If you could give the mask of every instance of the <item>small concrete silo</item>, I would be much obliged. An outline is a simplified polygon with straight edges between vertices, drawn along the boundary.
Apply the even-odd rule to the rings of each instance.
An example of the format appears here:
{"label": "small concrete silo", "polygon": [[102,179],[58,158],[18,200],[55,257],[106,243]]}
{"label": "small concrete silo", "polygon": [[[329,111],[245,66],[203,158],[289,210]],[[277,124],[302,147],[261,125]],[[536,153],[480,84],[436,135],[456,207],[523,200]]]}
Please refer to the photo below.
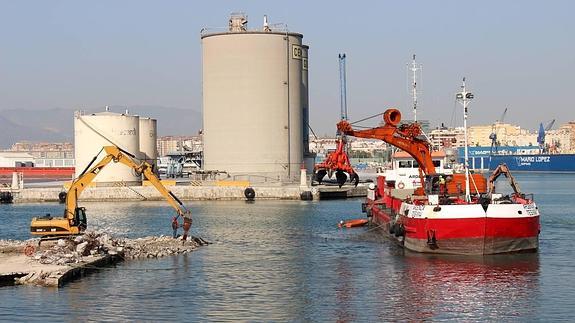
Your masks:
{"label": "small concrete silo", "polygon": [[[115,145],[126,151],[131,153],[136,156],[140,156],[140,139],[139,137],[140,117],[126,114],[113,113],[108,111],[89,114],[75,113],[74,123],[75,141],[75,159],[76,167],[75,176],[78,177],[97,154],[95,163],[101,160],[106,154],[101,150],[103,146]],[[110,163],[98,174],[93,183],[98,186],[133,185],[141,185],[141,176],[135,173],[131,168],[121,164]]]}
{"label": "small concrete silo", "polygon": [[140,158],[153,166],[156,174],[157,174],[157,159],[158,155],[157,146],[157,121],[156,119],[140,117],[139,120],[139,149],[141,153]]}

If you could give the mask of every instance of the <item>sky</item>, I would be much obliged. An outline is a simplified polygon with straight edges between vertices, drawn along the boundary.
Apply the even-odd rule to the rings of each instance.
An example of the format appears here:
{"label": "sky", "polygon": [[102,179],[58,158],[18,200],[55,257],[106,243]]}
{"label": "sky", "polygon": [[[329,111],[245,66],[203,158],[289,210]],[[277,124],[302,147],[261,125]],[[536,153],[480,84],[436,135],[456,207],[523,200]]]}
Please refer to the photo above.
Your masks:
{"label": "sky", "polygon": [[309,45],[310,124],[317,134],[333,134],[340,115],[338,53],[347,53],[348,115],[351,121],[379,113],[390,107],[400,108],[405,118],[412,118],[407,67],[413,53],[423,66],[419,100],[418,119],[428,119],[433,124],[462,125],[462,110],[454,100],[463,76],[475,97],[469,107],[469,124],[492,124],[508,108],[505,121],[536,131],[540,122],[546,123],[555,118],[558,125],[575,120],[575,107],[570,97],[575,83],[575,1],[306,1],[150,1],[140,0],[58,1],[0,0],[0,109],[98,108],[107,105],[152,105],[202,110],[200,30],[205,27],[226,27],[230,12],[246,12],[250,28],[261,28],[263,15],[267,14],[271,23],[286,23],[290,31],[303,33],[305,44]]}

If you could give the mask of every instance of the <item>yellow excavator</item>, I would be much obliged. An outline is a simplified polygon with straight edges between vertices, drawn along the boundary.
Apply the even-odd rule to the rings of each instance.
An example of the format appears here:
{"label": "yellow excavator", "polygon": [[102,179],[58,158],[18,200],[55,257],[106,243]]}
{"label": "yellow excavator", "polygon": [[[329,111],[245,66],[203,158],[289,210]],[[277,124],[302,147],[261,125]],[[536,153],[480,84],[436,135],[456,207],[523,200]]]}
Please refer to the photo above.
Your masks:
{"label": "yellow excavator", "polygon": [[84,170],[72,183],[66,195],[64,217],[54,217],[48,215],[41,217],[32,218],[30,230],[32,235],[39,236],[43,238],[52,237],[78,235],[87,229],[87,221],[85,207],[78,207],[78,199],[85,188],[91,183],[101,170],[111,162],[120,163],[132,168],[138,174],[143,174],[146,179],[154,186],[177,212],[176,219],[183,216],[183,224],[184,232],[183,239],[185,240],[192,223],[191,213],[175,195],[165,187],[154,173],[151,165],[145,161],[140,163],[133,161],[136,159],[134,155],[116,146],[106,146],[101,149],[105,151],[106,156],[94,166],[93,165],[101,151],[96,155]]}

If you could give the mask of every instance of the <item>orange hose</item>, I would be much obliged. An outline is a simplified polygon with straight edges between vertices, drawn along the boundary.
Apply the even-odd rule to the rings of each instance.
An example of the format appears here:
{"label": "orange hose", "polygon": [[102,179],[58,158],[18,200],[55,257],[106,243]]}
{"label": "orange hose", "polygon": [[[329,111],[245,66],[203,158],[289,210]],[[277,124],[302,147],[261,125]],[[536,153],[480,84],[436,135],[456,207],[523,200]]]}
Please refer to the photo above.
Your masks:
{"label": "orange hose", "polygon": [[367,224],[370,221],[367,219],[351,219],[353,220],[349,220],[343,221],[343,220],[338,223],[338,227],[341,228],[346,227],[344,228],[349,228],[362,226]]}

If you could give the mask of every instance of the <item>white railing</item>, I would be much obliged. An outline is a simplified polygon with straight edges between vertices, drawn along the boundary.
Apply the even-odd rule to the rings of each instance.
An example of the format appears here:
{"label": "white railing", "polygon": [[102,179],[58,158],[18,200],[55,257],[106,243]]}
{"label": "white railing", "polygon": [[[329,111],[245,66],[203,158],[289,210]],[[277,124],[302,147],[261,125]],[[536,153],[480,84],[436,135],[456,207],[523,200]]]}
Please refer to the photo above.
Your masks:
{"label": "white railing", "polygon": [[230,28],[228,26],[224,27],[205,27],[200,30],[200,35],[202,36],[211,34],[224,33],[240,33],[259,32],[266,33],[264,32],[279,33],[289,33],[289,30],[287,24],[281,23],[274,24],[270,24],[269,27],[272,31],[265,31],[262,26],[262,29],[250,29],[239,31],[230,31]]}

